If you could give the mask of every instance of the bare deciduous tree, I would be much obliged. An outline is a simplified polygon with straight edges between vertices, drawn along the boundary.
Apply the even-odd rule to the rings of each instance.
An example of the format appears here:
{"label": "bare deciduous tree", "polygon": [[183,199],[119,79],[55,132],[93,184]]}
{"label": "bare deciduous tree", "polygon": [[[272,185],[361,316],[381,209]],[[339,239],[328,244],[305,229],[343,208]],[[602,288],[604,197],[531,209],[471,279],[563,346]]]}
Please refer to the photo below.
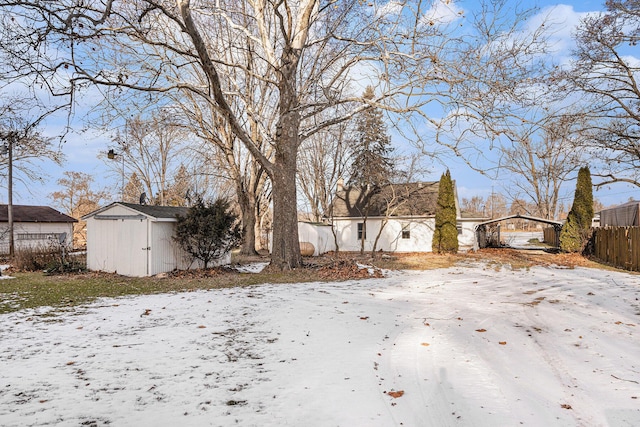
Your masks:
{"label": "bare deciduous tree", "polygon": [[[149,200],[161,206],[166,205],[166,198],[173,176],[177,171],[182,162],[181,151],[187,133],[183,127],[179,125],[169,111],[155,112],[148,120],[137,117],[126,121],[124,134],[118,133],[114,139],[116,145],[114,159],[109,160],[112,169],[125,175],[135,173],[140,181]],[[116,160],[120,155],[124,161],[122,166]],[[121,170],[124,166],[125,171]]]}
{"label": "bare deciduous tree", "polygon": [[[267,176],[260,164],[254,160],[220,116],[210,110],[208,115],[198,108],[193,108],[188,115],[198,136],[204,141],[204,145],[196,151],[201,160],[205,160],[209,165],[215,165],[216,178],[227,180],[234,190],[241,215],[243,240],[242,241],[241,253],[245,255],[252,255],[256,254],[257,233],[259,229],[259,216],[261,201],[268,197],[266,182]],[[257,145],[261,145],[257,133],[255,137]]]}
{"label": "bare deciduous tree", "polygon": [[73,239],[74,247],[81,247],[86,245],[86,223],[80,219],[84,215],[88,214],[97,209],[110,197],[108,193],[105,189],[96,190],[92,189],[94,178],[89,174],[80,172],[68,171],[64,173],[64,177],[57,180],[57,183],[62,189],[51,194],[52,201],[67,214],[79,220],[74,224],[73,233]]}
{"label": "bare deciduous tree", "polygon": [[640,65],[637,58],[632,55],[636,50],[640,37],[640,5],[638,0],[610,0],[606,3],[607,11],[600,15],[590,15],[583,20],[576,34],[577,47],[574,53],[575,59],[570,70],[562,73],[563,77],[579,90],[584,97],[585,104],[589,106],[590,122],[587,128],[591,137],[578,149],[590,149],[599,161],[598,172],[592,175],[602,178],[595,186],[601,186],[616,182],[626,182],[640,187],[640,80]]}
{"label": "bare deciduous tree", "polygon": [[[133,101],[131,93],[189,93],[216,110],[269,177],[273,195],[273,224],[272,265],[278,268],[294,268],[302,264],[297,235],[297,195],[296,172],[300,143],[313,134],[348,119],[356,113],[374,106],[408,119],[408,123],[421,127],[425,122],[436,123],[423,109],[426,104],[446,102],[450,97],[450,88],[471,77],[465,70],[451,76],[452,65],[488,57],[494,52],[481,52],[486,43],[461,43],[457,25],[446,26],[461,14],[451,5],[452,13],[445,19],[418,0],[380,4],[373,2],[325,2],[318,0],[301,0],[295,3],[270,0],[225,1],[141,0],[133,3],[120,0],[105,0],[99,3],[76,0],[49,2],[34,0],[0,1],[0,7],[38,40],[50,40],[57,44],[59,63],[50,69],[69,67],[70,83],[68,90],[77,89],[85,82],[112,89],[105,92],[107,102]],[[256,87],[250,82],[262,82],[268,89],[270,116],[275,112],[276,121],[263,120],[264,113],[251,98]],[[374,98],[365,100],[359,94],[363,87],[375,81]],[[264,147],[257,146],[251,123],[257,124]],[[493,33],[495,29],[488,21],[479,28]],[[267,147],[274,152],[270,158],[263,149]],[[256,61],[246,61],[251,50]],[[472,78],[486,78],[485,73]]]}
{"label": "bare deciduous tree", "polygon": [[460,202],[460,210],[469,214],[476,215],[474,216],[482,217],[486,215],[486,204],[484,198],[480,196],[473,196],[469,198],[463,198]]}
{"label": "bare deciduous tree", "polygon": [[[506,21],[502,12],[507,2],[494,2],[495,9],[484,7],[480,12],[485,18],[478,21],[491,26],[476,26],[470,47],[461,47],[470,53],[461,57],[461,62],[450,70],[450,74],[460,76],[452,89],[457,102],[447,104],[444,119],[439,122],[436,130],[438,142],[447,147],[475,170],[491,178],[510,182],[502,187],[509,190],[510,198],[525,197],[537,206],[533,214],[546,218],[555,218],[562,183],[579,168],[584,151],[575,150],[575,145],[585,139],[584,133],[579,132],[584,117],[567,92],[563,92],[558,81],[550,76],[556,68],[548,59],[553,47],[547,42],[554,29],[552,16],[543,17],[535,27],[530,24],[535,10],[515,12]],[[484,46],[484,50],[473,51],[473,46]]]}
{"label": "bare deciduous tree", "polygon": [[344,178],[347,170],[347,165],[349,158],[350,147],[347,142],[348,126],[350,122],[345,122],[315,134],[304,141],[300,150],[298,172],[298,183],[306,201],[305,205],[309,208],[310,220],[320,222],[325,218],[331,217],[332,202],[336,192],[339,179]]}
{"label": "bare deciduous tree", "polygon": [[548,219],[558,218],[558,202],[562,196],[562,186],[582,164],[584,157],[584,152],[574,149],[584,141],[581,116],[564,115],[558,114],[541,123],[532,123],[517,127],[525,133],[517,135],[513,131],[506,135],[511,141],[511,147],[506,146],[502,147],[503,156],[501,168],[513,173],[512,187],[505,190],[512,199],[524,197],[536,207],[528,214]]}
{"label": "bare deciduous tree", "polygon": [[[13,95],[2,99],[0,106],[0,140],[3,145],[4,154],[0,156],[0,166],[9,167],[9,161],[8,150],[11,149],[11,157],[13,173],[13,179],[21,182],[28,191],[33,182],[41,181],[45,175],[40,165],[43,161],[50,160],[59,165],[63,162],[64,158],[59,146],[54,146],[55,139],[44,135],[41,129],[42,125],[47,117],[56,111],[56,107],[46,108],[36,99],[28,95],[23,96]],[[8,175],[4,174],[2,178],[6,179]]]}

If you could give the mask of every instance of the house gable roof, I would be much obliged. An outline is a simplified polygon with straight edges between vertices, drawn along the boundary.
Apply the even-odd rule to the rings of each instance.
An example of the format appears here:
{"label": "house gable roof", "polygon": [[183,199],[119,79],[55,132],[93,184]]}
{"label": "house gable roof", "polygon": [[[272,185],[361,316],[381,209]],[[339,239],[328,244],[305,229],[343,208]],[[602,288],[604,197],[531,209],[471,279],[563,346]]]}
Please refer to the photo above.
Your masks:
{"label": "house gable roof", "polygon": [[402,216],[435,216],[439,187],[439,182],[421,182],[419,183],[391,184],[375,191],[370,191],[357,187],[346,187],[339,190],[333,203],[333,217],[375,217],[391,216],[395,217]]}
{"label": "house gable roof", "polygon": [[135,211],[152,218],[157,219],[167,219],[174,220],[178,215],[182,216],[186,215],[190,208],[188,207],[164,206],[143,205],[130,203],[118,202],[114,202],[82,217],[83,220],[95,216],[97,216],[114,206],[119,205]]}
{"label": "house gable roof", "polygon": [[[59,223],[73,223],[78,221],[77,219],[62,213],[50,207],[45,206],[12,205],[12,216],[14,222],[24,222]],[[0,222],[8,222],[8,205],[0,205]]]}

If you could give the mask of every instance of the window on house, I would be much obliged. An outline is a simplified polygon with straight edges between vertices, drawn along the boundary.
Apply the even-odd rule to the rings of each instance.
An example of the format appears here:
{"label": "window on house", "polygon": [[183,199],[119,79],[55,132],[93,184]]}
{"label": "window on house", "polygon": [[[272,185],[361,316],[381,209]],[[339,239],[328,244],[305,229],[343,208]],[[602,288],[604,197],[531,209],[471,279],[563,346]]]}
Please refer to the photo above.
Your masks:
{"label": "window on house", "polygon": [[461,235],[463,233],[463,229],[462,225],[457,225],[457,229],[458,235]]}
{"label": "window on house", "polygon": [[409,224],[403,224],[402,229],[402,239],[410,239],[410,228]]}
{"label": "window on house", "polygon": [[357,226],[357,239],[360,240],[366,239],[366,231],[365,224],[363,223],[358,223]]}

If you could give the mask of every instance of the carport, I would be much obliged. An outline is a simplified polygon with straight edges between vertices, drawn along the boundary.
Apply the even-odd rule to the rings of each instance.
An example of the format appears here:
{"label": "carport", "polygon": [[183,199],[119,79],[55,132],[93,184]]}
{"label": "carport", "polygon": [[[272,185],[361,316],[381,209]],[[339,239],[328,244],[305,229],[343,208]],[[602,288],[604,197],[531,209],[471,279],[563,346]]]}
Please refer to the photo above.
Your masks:
{"label": "carport", "polygon": [[562,222],[541,218],[517,214],[516,214],[509,216],[503,217],[483,222],[477,225],[475,229],[476,237],[478,248],[495,247],[500,247],[500,223],[507,220],[514,219],[523,219],[546,224],[551,225],[555,232],[555,244],[557,246],[561,229],[563,224]]}

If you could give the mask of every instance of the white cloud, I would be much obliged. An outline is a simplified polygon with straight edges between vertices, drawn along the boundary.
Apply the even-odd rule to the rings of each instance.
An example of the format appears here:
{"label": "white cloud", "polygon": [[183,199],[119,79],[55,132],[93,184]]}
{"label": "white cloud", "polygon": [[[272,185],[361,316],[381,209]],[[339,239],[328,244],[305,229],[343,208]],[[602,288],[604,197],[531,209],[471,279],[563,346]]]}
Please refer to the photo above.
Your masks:
{"label": "white cloud", "polygon": [[439,0],[434,2],[433,6],[423,16],[421,20],[422,23],[431,25],[442,24],[448,24],[460,18],[463,14],[464,10],[460,8],[451,0]]}
{"label": "white cloud", "polygon": [[376,16],[398,15],[401,13],[403,7],[403,3],[396,1],[391,1],[379,7],[376,11]]}
{"label": "white cloud", "polygon": [[589,15],[598,14],[602,12],[577,12],[572,5],[560,4],[544,8],[537,14],[530,19],[527,26],[528,32],[534,32],[542,25],[546,26],[550,36],[549,41],[555,53],[563,56],[568,55],[575,44],[573,38],[575,32],[582,19]]}

